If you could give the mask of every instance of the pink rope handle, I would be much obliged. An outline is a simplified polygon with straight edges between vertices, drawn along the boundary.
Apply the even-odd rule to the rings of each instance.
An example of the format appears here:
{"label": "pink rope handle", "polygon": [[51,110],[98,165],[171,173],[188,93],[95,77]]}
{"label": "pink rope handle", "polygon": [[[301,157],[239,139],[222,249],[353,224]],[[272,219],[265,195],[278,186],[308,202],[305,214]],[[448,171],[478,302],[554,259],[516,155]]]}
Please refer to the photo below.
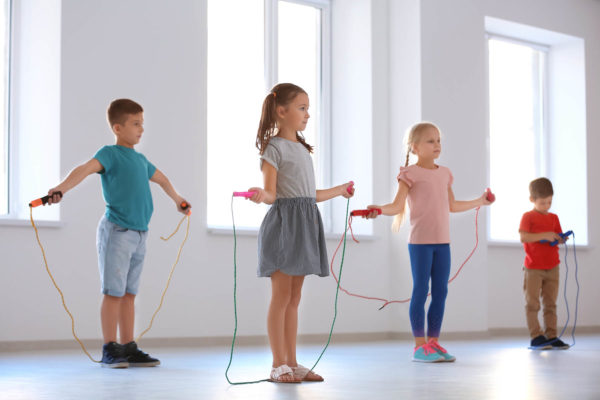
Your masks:
{"label": "pink rope handle", "polygon": [[[382,298],[357,294],[349,291],[340,285],[339,289],[348,295],[368,300],[373,300],[380,301],[384,303],[379,309],[380,310],[390,304],[396,303],[400,304],[409,302],[411,298],[400,300],[389,300]],[[476,207],[475,224],[475,246],[454,275],[449,279],[448,283],[451,283],[459,274],[465,265],[473,255],[478,247],[478,218],[480,207]],[[354,237],[352,229],[352,215],[351,215],[348,222],[348,226],[334,252],[330,265],[330,270],[337,284],[338,283],[338,279],[333,269],[333,264],[338,251],[344,239],[344,235],[349,228],[350,230],[352,238],[356,243],[360,242]],[[432,295],[428,292],[428,296]]]}
{"label": "pink rope handle", "polygon": [[253,191],[248,191],[244,192],[233,192],[233,196],[236,197],[241,197],[250,198],[257,192]]}

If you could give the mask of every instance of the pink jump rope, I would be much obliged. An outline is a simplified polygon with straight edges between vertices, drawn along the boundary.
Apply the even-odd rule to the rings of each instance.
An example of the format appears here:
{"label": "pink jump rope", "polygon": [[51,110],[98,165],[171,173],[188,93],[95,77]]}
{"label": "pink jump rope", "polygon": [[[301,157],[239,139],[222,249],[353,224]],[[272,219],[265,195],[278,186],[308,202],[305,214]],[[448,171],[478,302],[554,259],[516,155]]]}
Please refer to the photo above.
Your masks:
{"label": "pink jump rope", "polygon": [[[382,298],[362,295],[351,292],[341,286],[340,285],[340,290],[349,295],[352,296],[368,300],[373,300],[380,301],[384,303],[379,309],[380,310],[389,304],[396,303],[408,303],[412,298],[408,298],[403,300],[390,300]],[[478,216],[480,207],[476,207],[475,226],[475,246],[454,275],[449,279],[448,283],[451,283],[459,274],[464,266],[472,256],[478,247]],[[366,209],[354,210],[352,211],[348,220],[348,228],[350,231],[352,239],[357,243],[360,242],[354,237],[352,229],[352,220],[353,216],[365,216],[375,211],[380,215],[382,214],[382,210],[378,208]],[[337,253],[343,241],[345,236],[343,236],[335,250],[330,265],[330,270],[337,284],[339,284],[339,281],[333,269],[333,263]],[[495,195],[491,192],[490,188],[487,188],[486,193],[486,199],[491,202],[495,202]]]}

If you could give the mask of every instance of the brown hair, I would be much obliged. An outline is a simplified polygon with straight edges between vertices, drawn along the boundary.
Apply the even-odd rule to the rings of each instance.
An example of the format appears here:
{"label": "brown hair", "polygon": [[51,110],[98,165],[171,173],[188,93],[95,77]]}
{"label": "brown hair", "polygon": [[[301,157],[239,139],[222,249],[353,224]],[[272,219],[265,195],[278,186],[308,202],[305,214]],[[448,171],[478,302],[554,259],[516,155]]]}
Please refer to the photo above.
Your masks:
{"label": "brown hair", "polygon": [[134,115],[140,113],[144,111],[141,105],[132,100],[128,99],[117,99],[111,102],[107,110],[107,117],[109,124],[111,128],[116,124],[122,124],[125,122],[128,115]]}
{"label": "brown hair", "polygon": [[541,198],[545,198],[553,195],[553,187],[551,181],[545,177],[541,177],[534,180],[530,182],[529,186],[530,196],[534,199]]}
{"label": "brown hair", "polygon": [[[255,144],[262,156],[271,138],[277,134],[277,120],[276,107],[281,106],[285,107],[294,100],[296,96],[302,93],[307,94],[303,89],[296,85],[289,83],[280,83],[272,88],[270,92],[264,99],[262,107],[262,112],[258,130]],[[296,138],[311,154],[314,148],[306,142],[304,137],[300,132],[296,132]]]}

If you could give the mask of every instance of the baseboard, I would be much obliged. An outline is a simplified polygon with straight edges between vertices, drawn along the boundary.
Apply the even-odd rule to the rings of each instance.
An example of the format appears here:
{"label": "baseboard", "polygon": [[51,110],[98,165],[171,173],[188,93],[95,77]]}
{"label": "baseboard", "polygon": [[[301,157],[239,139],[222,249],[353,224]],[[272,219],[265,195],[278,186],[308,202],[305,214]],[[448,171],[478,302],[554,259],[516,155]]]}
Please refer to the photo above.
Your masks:
{"label": "baseboard", "polygon": [[[213,337],[199,337],[143,338],[140,342],[143,347],[205,347],[230,346],[232,338],[224,336],[215,336]],[[74,339],[67,340],[12,341],[0,342],[0,352],[78,349],[79,345]],[[409,341],[413,339],[411,332],[369,332],[367,333],[335,333],[332,338],[332,342],[336,343],[371,342],[395,340],[404,341]],[[455,332],[443,332],[443,340],[483,340],[497,337],[528,336],[527,328],[492,328],[487,331]],[[236,346],[268,346],[268,339],[266,335],[257,335],[255,336],[241,336],[236,338]],[[328,334],[303,334],[298,336],[298,344],[321,344],[328,339]],[[576,334],[600,334],[600,326],[584,326],[577,328]],[[81,341],[87,349],[99,349],[102,345],[102,339],[86,339]],[[572,328],[568,327],[565,331],[566,336],[570,334]]]}

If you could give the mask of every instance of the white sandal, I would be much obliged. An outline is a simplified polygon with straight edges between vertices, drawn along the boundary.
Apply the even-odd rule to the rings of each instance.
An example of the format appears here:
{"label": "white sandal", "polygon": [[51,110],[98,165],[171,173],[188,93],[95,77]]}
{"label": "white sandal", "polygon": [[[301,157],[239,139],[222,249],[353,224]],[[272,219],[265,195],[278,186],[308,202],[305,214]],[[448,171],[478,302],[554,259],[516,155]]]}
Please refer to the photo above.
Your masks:
{"label": "white sandal", "polygon": [[[276,368],[272,368],[269,381],[277,383],[301,383],[302,379],[296,377],[293,370],[287,365],[283,364]],[[288,374],[294,379],[288,380],[282,380],[281,377]]]}
{"label": "white sandal", "polygon": [[308,376],[311,371],[310,369],[299,364],[297,365],[299,366],[290,368],[293,370],[294,376],[299,378],[304,381],[320,382],[325,380],[321,376],[317,374],[312,371],[314,376],[318,377],[316,378],[309,378]]}

